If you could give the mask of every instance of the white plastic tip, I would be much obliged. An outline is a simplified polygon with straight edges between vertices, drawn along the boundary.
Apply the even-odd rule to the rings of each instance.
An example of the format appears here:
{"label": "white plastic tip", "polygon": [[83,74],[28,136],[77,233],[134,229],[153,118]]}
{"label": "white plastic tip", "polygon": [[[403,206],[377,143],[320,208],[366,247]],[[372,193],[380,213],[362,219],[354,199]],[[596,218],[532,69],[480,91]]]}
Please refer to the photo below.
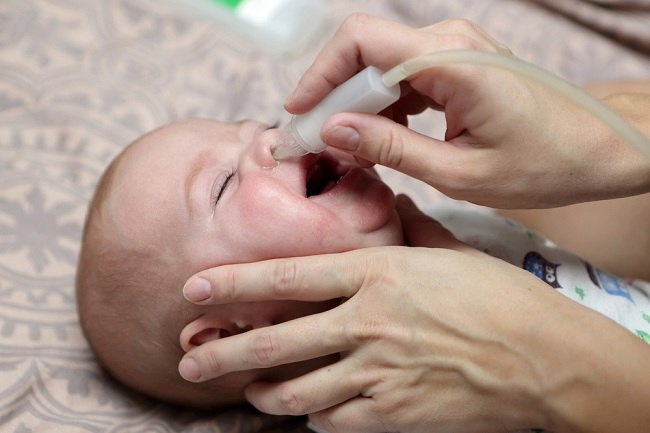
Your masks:
{"label": "white plastic tip", "polygon": [[297,158],[309,153],[309,147],[304,142],[295,129],[295,115],[291,121],[280,129],[280,133],[277,141],[271,150],[272,155],[275,160],[278,161]]}
{"label": "white plastic tip", "polygon": [[295,141],[292,142],[278,142],[271,150],[272,155],[275,160],[279,161],[297,158],[310,153],[302,147]]}

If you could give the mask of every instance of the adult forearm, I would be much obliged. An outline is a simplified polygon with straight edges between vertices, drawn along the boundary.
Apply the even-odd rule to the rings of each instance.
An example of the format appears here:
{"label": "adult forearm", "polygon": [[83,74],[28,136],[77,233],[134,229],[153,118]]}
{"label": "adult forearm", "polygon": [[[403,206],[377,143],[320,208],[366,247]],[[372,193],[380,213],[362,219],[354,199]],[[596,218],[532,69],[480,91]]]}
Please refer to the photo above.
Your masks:
{"label": "adult forearm", "polygon": [[547,400],[556,421],[551,430],[560,433],[619,433],[648,431],[650,424],[650,375],[647,370],[650,365],[650,346],[614,322],[597,313],[575,304],[562,314],[562,321],[548,325],[543,337],[552,340],[538,347],[554,347],[553,353],[540,353],[539,356],[545,359],[546,375],[549,379]]}
{"label": "adult forearm", "polygon": [[[617,112],[633,126],[648,138],[648,143],[650,143],[650,93],[617,93],[609,96],[605,97],[603,101]],[[647,156],[640,161],[634,157],[629,163],[632,168],[630,172],[630,178],[638,173],[639,185],[639,193],[650,192],[650,158]],[[634,156],[639,156],[635,152]]]}
{"label": "adult forearm", "polygon": [[[617,169],[621,167],[619,179],[622,188],[626,190],[627,195],[632,195],[650,192],[650,158],[643,156],[635,149],[615,135],[604,135],[603,142],[610,141],[614,159],[610,162]],[[650,93],[626,93],[614,92],[603,98],[603,102],[619,114],[631,125],[648,138],[650,144]],[[608,134],[613,134],[610,130]]]}

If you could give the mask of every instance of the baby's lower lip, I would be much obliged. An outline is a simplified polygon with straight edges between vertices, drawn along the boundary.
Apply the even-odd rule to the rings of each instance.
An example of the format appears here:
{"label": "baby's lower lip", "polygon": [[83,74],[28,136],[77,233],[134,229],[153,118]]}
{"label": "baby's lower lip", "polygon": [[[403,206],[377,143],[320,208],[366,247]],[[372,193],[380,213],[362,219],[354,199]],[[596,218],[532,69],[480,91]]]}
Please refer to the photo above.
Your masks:
{"label": "baby's lower lip", "polygon": [[344,225],[355,233],[370,233],[384,226],[394,216],[394,195],[389,187],[378,178],[372,175],[370,171],[357,166],[348,171],[337,184],[322,194],[309,197],[311,203],[328,212],[334,221],[345,221]]}

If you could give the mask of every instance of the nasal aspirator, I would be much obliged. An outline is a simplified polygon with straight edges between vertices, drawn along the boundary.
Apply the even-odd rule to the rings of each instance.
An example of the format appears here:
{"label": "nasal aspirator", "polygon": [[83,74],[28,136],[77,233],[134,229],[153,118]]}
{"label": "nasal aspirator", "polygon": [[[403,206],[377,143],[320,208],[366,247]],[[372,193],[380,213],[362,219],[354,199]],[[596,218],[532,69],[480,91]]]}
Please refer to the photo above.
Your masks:
{"label": "nasal aspirator", "polygon": [[513,57],[488,52],[469,50],[448,50],[426,54],[407,60],[384,73],[376,67],[369,66],[336,88],[315,107],[305,114],[294,116],[289,123],[282,129],[280,138],[272,153],[276,161],[297,157],[310,153],[322,152],[326,147],[320,138],[320,131],[325,121],[335,113],[344,112],[378,113],[399,99],[400,95],[399,82],[419,72],[430,68],[461,64],[494,67],[520,75],[538,82],[556,91],[606,124],[624,140],[633,146],[643,155],[650,158],[650,140],[632,126],[616,112],[597,99],[559,77],[537,66]]}
{"label": "nasal aspirator", "polygon": [[310,153],[318,153],[325,150],[326,144],[320,139],[320,131],[325,121],[334,114],[342,112],[378,113],[400,98],[400,89],[399,82],[387,87],[382,79],[384,73],[379,69],[370,65],[337,87],[315,107],[305,114],[293,116],[288,124],[283,127],[277,144],[272,150],[274,159],[281,160],[298,157]]}

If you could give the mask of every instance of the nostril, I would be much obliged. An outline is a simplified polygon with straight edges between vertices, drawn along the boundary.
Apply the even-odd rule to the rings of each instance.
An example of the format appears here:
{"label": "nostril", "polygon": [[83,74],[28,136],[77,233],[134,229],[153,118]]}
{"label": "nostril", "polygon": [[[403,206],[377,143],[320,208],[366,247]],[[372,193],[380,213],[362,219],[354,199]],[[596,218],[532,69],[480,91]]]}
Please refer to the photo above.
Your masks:
{"label": "nostril", "polygon": [[279,133],[277,129],[268,129],[263,131],[258,135],[256,145],[256,156],[258,164],[265,168],[271,169],[276,167],[278,163],[273,157],[272,150],[278,141]]}

